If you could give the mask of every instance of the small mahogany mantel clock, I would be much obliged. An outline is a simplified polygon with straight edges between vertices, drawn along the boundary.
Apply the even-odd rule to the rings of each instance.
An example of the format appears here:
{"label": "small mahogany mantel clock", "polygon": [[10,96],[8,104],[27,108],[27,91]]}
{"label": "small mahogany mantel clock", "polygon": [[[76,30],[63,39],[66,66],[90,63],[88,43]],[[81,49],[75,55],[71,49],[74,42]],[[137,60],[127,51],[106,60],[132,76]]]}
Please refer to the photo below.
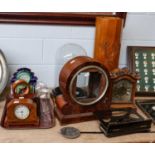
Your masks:
{"label": "small mahogany mantel clock", "polygon": [[136,85],[138,79],[140,79],[140,78],[139,74],[130,72],[127,68],[122,68],[124,69],[116,69],[112,72],[111,73],[111,93],[110,91],[111,96],[110,99],[111,103],[111,107],[114,108],[131,108],[136,109],[134,98],[135,97]]}
{"label": "small mahogany mantel clock", "polygon": [[33,126],[38,126],[39,124],[39,119],[37,113],[37,104],[29,97],[32,97],[32,95],[29,95],[30,91],[30,86],[26,81],[22,80],[17,80],[12,84],[13,94],[13,99],[10,100],[6,105],[6,116],[4,122],[4,127],[18,127],[22,126],[26,127]]}
{"label": "small mahogany mantel clock", "polygon": [[59,79],[59,83],[60,89],[62,93],[61,95],[56,96],[56,113],[58,118],[62,124],[91,120],[96,118],[94,114],[95,113],[99,111],[103,111],[103,117],[106,118],[110,117],[110,103],[108,102],[109,96],[108,98],[109,93],[110,77],[109,73],[105,67],[104,66],[104,65],[97,61],[92,58],[85,56],[78,56],[68,61],[63,67],[60,73]]}

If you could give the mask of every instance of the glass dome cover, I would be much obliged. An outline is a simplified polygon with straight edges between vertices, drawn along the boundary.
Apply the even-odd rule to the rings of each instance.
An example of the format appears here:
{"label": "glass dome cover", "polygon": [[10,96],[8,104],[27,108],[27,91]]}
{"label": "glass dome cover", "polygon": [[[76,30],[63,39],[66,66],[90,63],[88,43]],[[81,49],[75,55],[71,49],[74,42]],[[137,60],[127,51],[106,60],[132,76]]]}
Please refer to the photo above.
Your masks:
{"label": "glass dome cover", "polygon": [[71,59],[78,56],[86,56],[87,54],[86,50],[81,46],[77,44],[71,43],[67,43],[69,44],[65,44],[58,49],[56,57],[56,61],[58,64],[59,65],[63,65]]}
{"label": "glass dome cover", "polygon": [[69,43],[62,45],[58,50],[56,56],[56,61],[55,76],[56,74],[55,79],[55,86],[56,88],[59,84],[58,79],[59,79],[59,75],[60,71],[64,65],[66,63],[71,59],[78,56],[87,56],[87,53],[85,49],[81,46],[77,44],[73,43]]}

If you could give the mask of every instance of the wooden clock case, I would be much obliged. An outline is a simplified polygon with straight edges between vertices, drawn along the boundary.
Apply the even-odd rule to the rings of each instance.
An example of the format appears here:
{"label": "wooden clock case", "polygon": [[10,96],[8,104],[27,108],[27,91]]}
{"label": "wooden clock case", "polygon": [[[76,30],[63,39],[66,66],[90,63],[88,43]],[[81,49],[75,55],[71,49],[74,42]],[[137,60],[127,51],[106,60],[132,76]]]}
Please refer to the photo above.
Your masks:
{"label": "wooden clock case", "polygon": [[[7,99],[6,108],[6,115],[4,121],[4,127],[8,128],[14,126],[12,127],[26,126],[24,127],[33,126],[39,126],[39,119],[37,111],[37,103],[32,100],[34,99],[30,98],[34,95],[30,94],[29,95],[30,89],[30,85],[26,82],[23,80],[17,80],[17,81],[13,83],[12,88],[13,89],[12,92],[13,92],[12,97],[11,97]],[[25,119],[18,119],[15,115],[15,108],[20,105],[27,107],[29,110],[29,116]],[[20,94],[17,94],[16,92],[16,88],[23,83],[26,87],[24,91]]]}
{"label": "wooden clock case", "polygon": [[[131,72],[126,68],[122,68],[124,69],[116,69],[111,72],[111,82],[110,95],[111,108],[114,109],[120,109],[127,108],[131,108],[136,110],[135,101],[135,96],[137,80],[141,79],[140,78],[139,74],[135,72],[136,73]],[[130,98],[129,100],[124,100],[126,99],[122,100],[116,99],[114,102],[113,97],[113,96],[115,92],[114,92],[115,90],[113,89],[115,85],[116,84],[123,81],[124,79],[125,81],[130,83],[131,87],[131,91]]]}
{"label": "wooden clock case", "polygon": [[[30,99],[20,98],[18,99],[14,99],[10,101],[7,105],[7,115],[6,113],[7,117],[5,119],[5,127],[14,126],[24,126],[29,125],[38,126],[39,124],[39,119],[37,115],[37,108],[36,103],[35,103]],[[14,113],[14,109],[19,105],[22,105],[28,107],[29,111],[30,109],[30,113],[29,117],[23,120],[21,120],[15,117]]]}
{"label": "wooden clock case", "polygon": [[[55,111],[58,118],[61,124],[75,123],[78,122],[91,120],[96,119],[96,116],[93,114],[100,111],[102,111],[104,119],[105,118],[109,118],[111,115],[109,97],[110,75],[106,68],[105,68],[103,64],[100,63],[92,58],[84,56],[79,56],[72,59],[65,64],[60,73],[59,80],[60,91],[63,93],[56,96],[56,106]],[[98,84],[99,88],[99,95],[102,91],[102,87],[105,88],[104,94],[96,100],[95,101],[94,103],[90,101],[91,102],[84,103],[84,104],[77,100],[75,100],[76,92],[77,75],[80,71],[81,69],[81,73],[85,72],[89,72],[89,76],[88,89],[90,94],[89,94],[91,97],[93,90],[94,92]],[[101,70],[105,73],[105,77],[101,77],[97,72],[95,68],[99,68]],[[95,67],[94,69],[92,66],[96,66]],[[73,98],[73,94],[75,95]],[[85,70],[83,69],[86,68]]]}

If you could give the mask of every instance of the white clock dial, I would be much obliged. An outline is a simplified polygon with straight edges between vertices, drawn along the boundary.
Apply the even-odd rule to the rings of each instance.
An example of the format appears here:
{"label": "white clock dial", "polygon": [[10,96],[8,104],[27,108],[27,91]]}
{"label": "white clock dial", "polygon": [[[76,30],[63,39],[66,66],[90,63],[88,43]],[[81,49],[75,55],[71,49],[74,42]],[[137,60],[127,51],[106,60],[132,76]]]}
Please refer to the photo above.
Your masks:
{"label": "white clock dial", "polygon": [[19,105],[17,106],[16,107],[14,113],[17,118],[23,120],[29,117],[30,112],[28,107],[24,105]]}

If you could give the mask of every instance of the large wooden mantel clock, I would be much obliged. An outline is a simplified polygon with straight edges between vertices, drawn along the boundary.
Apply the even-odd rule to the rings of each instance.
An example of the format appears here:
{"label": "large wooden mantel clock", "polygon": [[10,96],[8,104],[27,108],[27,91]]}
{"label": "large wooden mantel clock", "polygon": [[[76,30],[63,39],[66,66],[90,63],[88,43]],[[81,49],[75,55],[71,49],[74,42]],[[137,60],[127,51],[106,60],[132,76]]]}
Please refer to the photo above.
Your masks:
{"label": "large wooden mantel clock", "polygon": [[59,80],[59,84],[62,94],[57,96],[56,99],[56,113],[58,117],[58,118],[62,124],[68,123],[72,123],[84,121],[91,120],[96,118],[94,114],[94,113],[98,111],[102,111],[103,113],[103,117],[107,118],[110,117],[110,104],[108,101],[109,89],[110,81],[110,77],[109,73],[105,67],[100,63],[92,58],[84,56],[79,56],[72,59],[65,64],[60,73]]}
{"label": "large wooden mantel clock", "polygon": [[30,86],[26,81],[22,80],[17,80],[12,84],[13,94],[13,99],[12,99],[7,103],[6,104],[6,116],[4,122],[4,127],[8,128],[9,127],[21,127],[21,126],[25,127],[34,126],[38,126],[39,124],[39,120],[37,112],[37,103],[36,103],[31,99],[32,95],[28,95],[30,94]]}

